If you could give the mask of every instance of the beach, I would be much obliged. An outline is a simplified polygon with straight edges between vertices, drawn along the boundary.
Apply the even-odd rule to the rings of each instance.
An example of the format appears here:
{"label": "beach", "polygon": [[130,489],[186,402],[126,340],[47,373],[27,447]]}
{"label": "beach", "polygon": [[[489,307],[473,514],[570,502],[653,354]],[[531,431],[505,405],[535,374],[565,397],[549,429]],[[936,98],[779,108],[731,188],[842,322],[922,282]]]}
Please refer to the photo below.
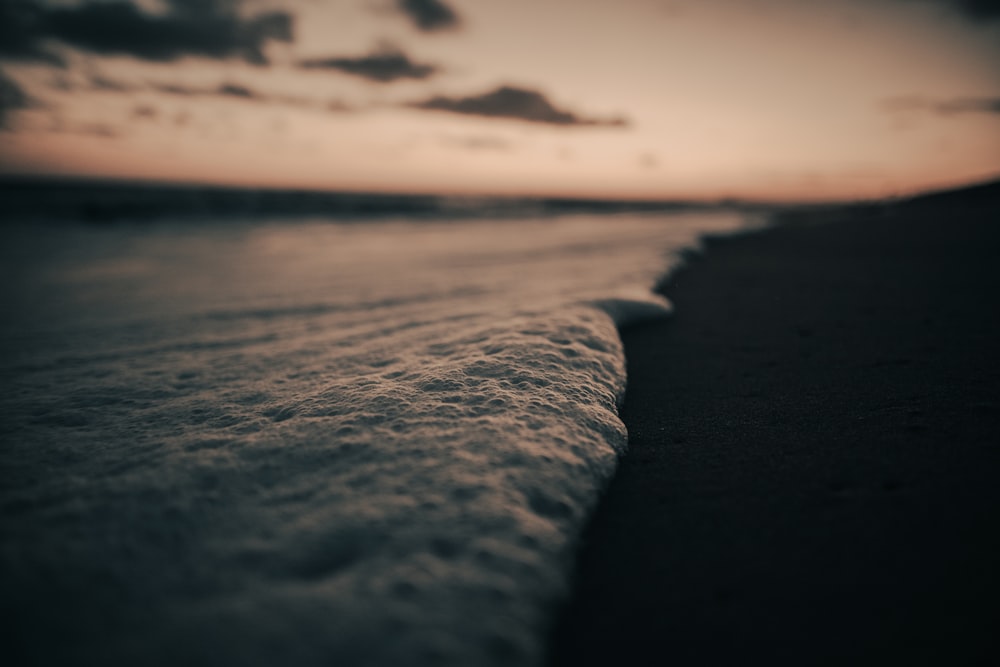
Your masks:
{"label": "beach", "polygon": [[671,319],[625,330],[628,384],[623,413],[630,446],[585,535],[572,597],[552,634],[550,665],[735,664],[979,664],[996,649],[997,551],[1000,352],[998,348],[1000,270],[1000,190],[994,185],[898,203],[798,213],[766,232],[716,240],[661,288],[676,308]]}
{"label": "beach", "polygon": [[[11,631],[16,664],[455,665],[542,664],[549,612],[565,596],[578,537],[627,443],[617,410],[627,382],[619,327],[642,319],[667,317],[669,305],[649,288],[704,234],[743,230],[750,219],[734,211],[497,216],[482,208],[477,216],[457,218],[448,202],[430,212],[403,207],[393,216],[271,216],[267,204],[252,218],[238,205],[224,217],[196,205],[191,212],[156,205],[178,189],[137,190],[115,186],[71,192],[54,219],[12,220],[3,227],[0,350],[0,618]],[[99,224],[84,214],[95,199],[114,215]],[[357,198],[330,196],[350,210]],[[201,193],[182,190],[197,205]]]}
{"label": "beach", "polygon": [[[18,664],[163,664],[528,665],[557,664],[875,663],[968,664],[989,647],[995,597],[997,362],[996,187],[890,203],[781,209],[762,231],[762,209],[537,211],[482,206],[463,218],[447,200],[415,213],[409,201],[393,215],[274,216],[268,204],[250,217],[243,208],[150,211],[177,191],[110,187],[78,190],[47,219],[11,219],[5,226],[0,332],[0,478],[0,616],[15,638],[10,653]],[[80,196],[114,213],[98,224]],[[348,213],[357,200],[332,197]]]}
{"label": "beach", "polygon": [[479,667],[979,664],[1000,646],[1000,531],[1000,2],[993,0],[673,0],[502,2],[466,0],[0,0],[0,625],[8,638],[1,665],[133,667]]}

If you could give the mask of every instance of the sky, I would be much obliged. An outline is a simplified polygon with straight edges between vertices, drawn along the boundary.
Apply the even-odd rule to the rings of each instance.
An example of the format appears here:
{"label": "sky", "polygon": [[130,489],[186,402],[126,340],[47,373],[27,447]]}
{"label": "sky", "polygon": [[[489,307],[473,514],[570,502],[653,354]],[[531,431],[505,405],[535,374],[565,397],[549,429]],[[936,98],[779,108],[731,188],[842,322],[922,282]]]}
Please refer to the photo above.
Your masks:
{"label": "sky", "polygon": [[0,173],[88,176],[247,186],[479,195],[556,196],[639,199],[734,198],[807,201],[891,196],[1000,177],[1000,0],[1,0],[0,5]]}

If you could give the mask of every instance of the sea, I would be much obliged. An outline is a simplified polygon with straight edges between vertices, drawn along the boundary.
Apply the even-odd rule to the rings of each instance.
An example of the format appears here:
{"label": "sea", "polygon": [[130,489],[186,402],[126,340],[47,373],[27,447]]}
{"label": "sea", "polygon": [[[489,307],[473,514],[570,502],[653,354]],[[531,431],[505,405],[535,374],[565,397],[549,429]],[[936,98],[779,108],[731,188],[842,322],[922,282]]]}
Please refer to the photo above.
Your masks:
{"label": "sea", "polygon": [[652,290],[709,236],[739,233],[768,224],[762,212],[721,206],[292,192],[132,184],[9,181],[0,185],[0,608],[11,664],[192,665],[540,665],[554,609],[567,594],[578,538],[629,440],[618,415],[627,381],[619,328],[670,314],[670,304]]}

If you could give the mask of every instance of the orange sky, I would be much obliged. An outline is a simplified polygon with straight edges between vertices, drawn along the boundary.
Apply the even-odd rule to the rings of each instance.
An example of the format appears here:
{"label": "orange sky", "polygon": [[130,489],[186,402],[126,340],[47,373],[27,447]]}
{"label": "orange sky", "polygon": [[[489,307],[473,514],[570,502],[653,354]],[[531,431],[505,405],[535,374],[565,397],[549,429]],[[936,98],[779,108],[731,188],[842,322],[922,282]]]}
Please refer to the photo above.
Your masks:
{"label": "orange sky", "polygon": [[1,106],[0,172],[89,175],[255,185],[418,192],[654,198],[728,196],[789,199],[851,198],[890,195],[1000,175],[1000,9],[983,0],[201,0],[4,0],[0,27]]}

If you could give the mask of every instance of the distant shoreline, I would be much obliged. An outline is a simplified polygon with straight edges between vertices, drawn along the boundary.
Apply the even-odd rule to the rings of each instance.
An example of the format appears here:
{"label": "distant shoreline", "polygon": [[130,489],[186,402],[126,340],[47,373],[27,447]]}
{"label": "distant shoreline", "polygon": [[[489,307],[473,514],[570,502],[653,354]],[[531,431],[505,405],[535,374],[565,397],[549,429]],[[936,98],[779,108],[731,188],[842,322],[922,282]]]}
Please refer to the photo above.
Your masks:
{"label": "distant shoreline", "polygon": [[732,200],[711,201],[689,200],[619,200],[598,198],[487,196],[269,188],[72,178],[54,178],[0,176],[0,221],[46,220],[109,223],[142,221],[154,219],[254,219],[274,217],[312,217],[342,220],[393,217],[448,219],[509,217],[516,218],[573,214],[673,213],[677,211],[731,209],[768,212],[788,205]]}

